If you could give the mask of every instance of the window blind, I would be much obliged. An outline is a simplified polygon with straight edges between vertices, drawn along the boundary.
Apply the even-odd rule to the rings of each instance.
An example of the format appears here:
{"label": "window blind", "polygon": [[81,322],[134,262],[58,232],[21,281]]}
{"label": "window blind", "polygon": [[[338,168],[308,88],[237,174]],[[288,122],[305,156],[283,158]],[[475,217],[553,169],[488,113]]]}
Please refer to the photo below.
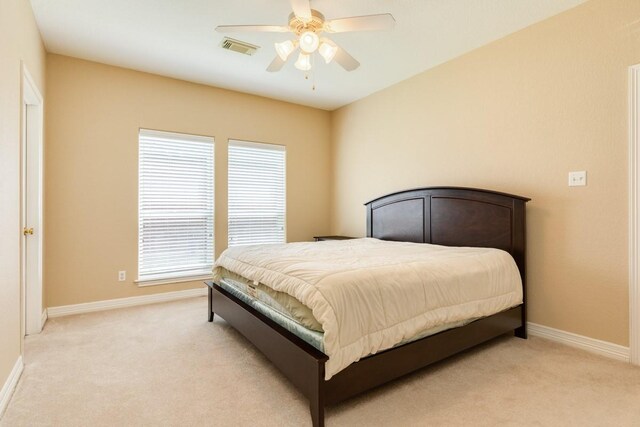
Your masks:
{"label": "window blind", "polygon": [[256,244],[285,243],[285,171],[286,157],[285,146],[230,140],[228,155],[228,247],[243,245]]}
{"label": "window blind", "polygon": [[139,135],[139,260],[138,281],[184,277],[211,273],[214,257],[214,153],[213,138],[141,129]]}

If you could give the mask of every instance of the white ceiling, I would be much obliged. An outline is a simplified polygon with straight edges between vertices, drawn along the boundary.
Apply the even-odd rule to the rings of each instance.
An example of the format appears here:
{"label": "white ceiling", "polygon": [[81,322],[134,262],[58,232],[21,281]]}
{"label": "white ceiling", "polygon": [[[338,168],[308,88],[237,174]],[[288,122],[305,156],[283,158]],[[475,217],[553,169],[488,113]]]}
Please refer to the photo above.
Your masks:
{"label": "white ceiling", "polygon": [[314,74],[316,89],[312,91],[312,82],[304,79],[304,73],[293,67],[293,57],[278,74],[264,71],[276,54],[272,43],[292,37],[286,33],[236,33],[229,36],[261,46],[256,54],[249,56],[222,49],[219,45],[224,35],[213,31],[217,25],[254,24],[273,24],[286,25],[291,8],[288,0],[30,0],[47,50],[51,52],[124,67],[330,110],[345,105],[474,49],[584,2],[586,0],[311,0],[311,6],[324,14],[327,19],[391,12],[396,20],[395,29],[388,31],[332,34],[331,38],[361,62],[360,68],[348,73],[333,62],[327,65],[317,60]]}

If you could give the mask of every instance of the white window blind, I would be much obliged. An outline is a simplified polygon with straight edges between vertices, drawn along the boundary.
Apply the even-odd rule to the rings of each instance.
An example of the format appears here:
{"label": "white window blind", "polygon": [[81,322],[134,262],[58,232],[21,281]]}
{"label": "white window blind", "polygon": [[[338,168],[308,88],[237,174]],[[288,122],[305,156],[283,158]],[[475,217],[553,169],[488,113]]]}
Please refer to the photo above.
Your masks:
{"label": "white window blind", "polygon": [[285,207],[286,203],[285,188],[285,173],[286,155],[285,146],[230,140],[228,156],[228,247],[255,244],[285,243]]}
{"label": "white window blind", "polygon": [[213,138],[140,129],[139,137],[139,258],[138,281],[150,281],[210,274],[214,259],[214,150]]}

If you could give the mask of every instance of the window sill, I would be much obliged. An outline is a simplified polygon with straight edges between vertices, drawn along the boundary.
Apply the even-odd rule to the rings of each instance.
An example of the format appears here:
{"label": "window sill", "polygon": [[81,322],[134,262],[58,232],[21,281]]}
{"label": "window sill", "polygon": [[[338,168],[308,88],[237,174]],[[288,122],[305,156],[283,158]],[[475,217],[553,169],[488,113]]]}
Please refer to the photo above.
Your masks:
{"label": "window sill", "polygon": [[153,279],[137,280],[133,282],[139,287],[144,287],[171,284],[187,282],[203,280],[208,280],[212,279],[212,275],[210,273],[208,274],[194,275]]}

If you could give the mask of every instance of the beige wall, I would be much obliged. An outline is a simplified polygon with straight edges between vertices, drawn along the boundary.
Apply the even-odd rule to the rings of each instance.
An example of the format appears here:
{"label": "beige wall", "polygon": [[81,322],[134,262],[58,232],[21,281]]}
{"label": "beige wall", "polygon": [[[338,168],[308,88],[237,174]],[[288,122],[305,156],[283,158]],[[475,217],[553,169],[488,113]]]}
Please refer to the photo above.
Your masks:
{"label": "beige wall", "polygon": [[21,128],[21,82],[22,78],[21,61],[25,64],[39,89],[44,93],[45,53],[29,2],[24,0],[0,0],[0,388],[2,387],[21,352],[21,300],[20,277],[20,150]]}
{"label": "beige wall", "polygon": [[[365,232],[364,202],[387,193],[415,187],[441,185],[466,186],[492,189],[532,197],[528,207],[528,290],[530,321],[627,346],[628,342],[627,179],[628,66],[640,62],[640,2],[636,0],[594,0],[336,111],[332,117],[333,162],[334,166],[332,228],[335,233],[363,236]],[[588,170],[588,187],[568,188],[567,173],[574,170]]]}
{"label": "beige wall", "polygon": [[[268,99],[56,55],[47,55],[47,125],[45,225],[47,229],[45,276],[48,307],[192,288],[202,286],[201,282],[139,288],[132,281],[137,276],[137,214],[138,128],[146,128],[215,136],[216,254],[226,248],[227,236],[227,139],[231,138],[287,145],[287,236],[289,241],[310,240],[315,233],[328,233],[330,226],[330,150],[330,113]],[[118,270],[127,270],[127,282],[117,282]]]}
{"label": "beige wall", "polygon": [[[364,235],[364,202],[392,191],[430,185],[456,185],[489,188],[532,197],[528,210],[528,270],[530,321],[625,345],[628,341],[627,220],[627,67],[640,61],[640,3],[634,0],[592,0],[584,5],[519,32],[332,113],[51,54],[47,61],[46,193],[45,218],[47,230],[45,272],[47,307],[191,288],[199,283],[140,288],[130,281],[117,282],[117,270],[127,270],[128,279],[135,279],[137,262],[137,129],[141,127],[215,136],[216,140],[216,254],[226,248],[226,140],[232,138],[287,144],[288,240],[304,240],[329,231],[342,234]],[[2,111],[17,117],[18,109],[6,106],[4,87],[19,71],[2,62]],[[590,183],[586,188],[568,188],[567,171],[587,169]],[[17,146],[3,147],[3,160],[14,158],[14,169],[2,170],[17,180]],[[15,268],[6,275],[9,282],[19,277]],[[24,9],[22,1],[0,2]],[[6,248],[16,247],[19,238],[16,234]],[[12,208],[8,215],[16,222],[18,213]],[[1,194],[17,197],[17,188]],[[15,265],[15,259],[3,258],[1,262]],[[42,70],[34,70],[39,82]]]}

